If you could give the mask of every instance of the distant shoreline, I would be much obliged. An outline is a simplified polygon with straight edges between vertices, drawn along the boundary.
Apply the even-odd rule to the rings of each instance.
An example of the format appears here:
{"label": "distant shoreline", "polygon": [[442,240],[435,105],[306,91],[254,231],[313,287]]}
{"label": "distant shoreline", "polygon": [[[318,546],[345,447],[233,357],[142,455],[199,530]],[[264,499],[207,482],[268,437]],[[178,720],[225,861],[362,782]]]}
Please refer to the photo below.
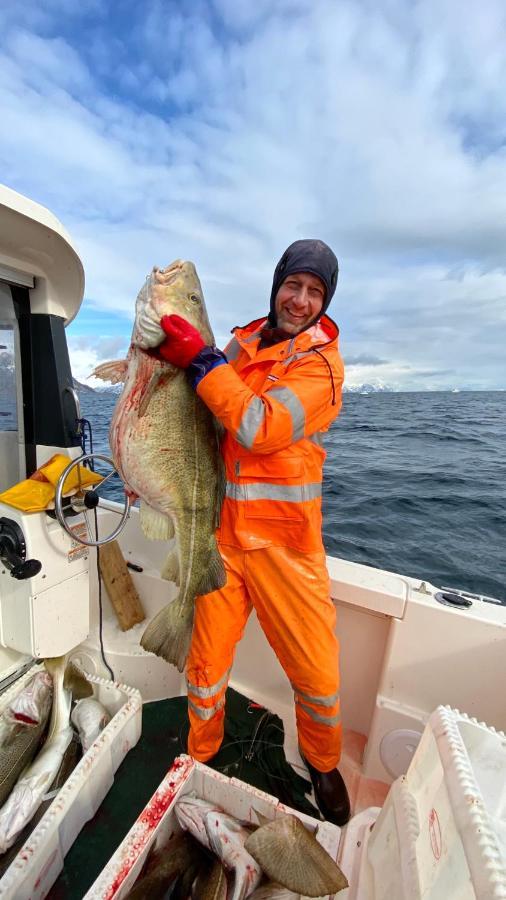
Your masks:
{"label": "distant shoreline", "polygon": [[[364,396],[400,394],[456,394],[463,393],[467,394],[472,393],[506,393],[506,388],[462,388],[430,389],[412,388],[406,389],[359,387],[348,387],[344,386],[343,393],[347,395]],[[91,393],[97,396],[118,396],[123,390],[116,387],[111,386],[111,388],[106,387],[96,388],[83,384],[74,379],[74,386],[78,393]]]}

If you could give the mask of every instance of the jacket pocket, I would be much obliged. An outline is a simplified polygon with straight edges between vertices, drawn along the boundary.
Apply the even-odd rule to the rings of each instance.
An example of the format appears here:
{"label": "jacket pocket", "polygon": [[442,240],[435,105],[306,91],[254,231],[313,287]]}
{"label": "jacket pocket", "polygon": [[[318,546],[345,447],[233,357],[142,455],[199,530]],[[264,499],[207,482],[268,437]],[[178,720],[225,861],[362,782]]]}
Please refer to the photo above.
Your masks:
{"label": "jacket pocket", "polygon": [[304,464],[302,459],[290,457],[279,457],[275,460],[264,457],[259,457],[255,458],[241,458],[235,461],[235,474],[240,477],[251,479],[266,480],[273,480],[283,482],[289,479],[302,479],[304,472]]}
{"label": "jacket pocket", "polygon": [[[244,505],[243,509],[245,518],[271,520],[304,521],[304,513],[301,503],[303,492],[302,480],[304,473],[304,464],[302,459],[286,458],[268,459],[264,458],[242,459],[237,460],[235,470],[240,482],[239,486]],[[295,479],[298,483],[294,484]]]}

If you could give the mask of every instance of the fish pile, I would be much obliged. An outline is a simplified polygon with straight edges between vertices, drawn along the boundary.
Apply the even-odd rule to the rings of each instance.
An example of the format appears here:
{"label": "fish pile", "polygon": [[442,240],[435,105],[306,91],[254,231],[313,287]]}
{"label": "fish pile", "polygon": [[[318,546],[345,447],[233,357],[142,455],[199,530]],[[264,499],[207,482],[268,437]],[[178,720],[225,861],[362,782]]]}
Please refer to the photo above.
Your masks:
{"label": "fish pile", "polygon": [[260,826],[241,822],[218,806],[194,796],[186,796],[177,802],[174,809],[180,831],[174,834],[168,843],[155,849],[148,858],[145,866],[128,897],[132,900],[159,898],[177,900],[241,900],[296,900],[301,896],[318,897],[339,892],[349,885],[338,865],[296,816],[288,814],[270,821],[256,811]]}
{"label": "fish pile", "polygon": [[9,702],[0,700],[0,856],[0,875],[3,873],[79,760],[83,750],[90,744],[90,737],[97,734],[97,712],[77,721],[78,735],[71,724],[71,710],[73,699],[80,703],[91,702],[99,707],[100,723],[109,721],[107,711],[89,696],[94,693],[92,686],[78,670],[63,656],[44,660],[45,671],[38,671]]}
{"label": "fish pile", "polygon": [[113,459],[130,498],[140,498],[140,524],[147,538],[170,541],[174,536],[176,549],[168,555],[161,576],[179,586],[178,597],[161,610],[148,625],[140,641],[144,649],[162,657],[183,671],[192,637],[194,598],[223,586],[227,578],[215,538],[225,486],[223,464],[219,447],[221,427],[190,385],[184,371],[159,358],[155,350],[166,337],[159,323],[163,316],[176,313],[191,323],[199,332],[207,345],[215,344],[195,266],[191,262],[178,260],[164,269],[155,267],[138,295],[131,344],[127,359],[102,364],[91,373],[96,377],[114,383],[125,382],[113,414],[109,437]]}

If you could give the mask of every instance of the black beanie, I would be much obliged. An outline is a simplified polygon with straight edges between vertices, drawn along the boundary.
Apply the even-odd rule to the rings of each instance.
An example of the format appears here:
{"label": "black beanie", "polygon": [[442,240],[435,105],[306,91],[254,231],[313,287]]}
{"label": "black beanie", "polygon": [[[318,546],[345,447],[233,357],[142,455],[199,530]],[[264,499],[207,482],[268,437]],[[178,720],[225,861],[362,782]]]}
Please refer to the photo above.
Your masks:
{"label": "black beanie", "polygon": [[308,272],[320,278],[326,289],[325,297],[318,318],[327,310],[336,288],[338,275],[338,261],[335,255],[328,245],[321,240],[303,239],[294,242],[285,250],[274,271],[270,302],[269,322],[271,326],[276,327],[275,299],[280,286],[289,275],[302,272]]}

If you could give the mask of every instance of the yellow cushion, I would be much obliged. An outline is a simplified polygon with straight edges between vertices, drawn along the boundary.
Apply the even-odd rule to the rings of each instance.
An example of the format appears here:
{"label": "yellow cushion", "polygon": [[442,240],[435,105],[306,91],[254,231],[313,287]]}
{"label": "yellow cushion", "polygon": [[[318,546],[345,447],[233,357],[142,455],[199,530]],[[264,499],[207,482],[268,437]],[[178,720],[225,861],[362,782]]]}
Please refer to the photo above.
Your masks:
{"label": "yellow cushion", "polygon": [[[64,488],[64,493],[74,490],[78,490],[91,485],[99,483],[102,479],[102,476],[96,474],[89,469],[82,465],[78,465],[72,471],[65,481]],[[39,468],[38,472],[44,475],[47,480],[56,487],[58,481],[63,471],[71,462],[70,458],[62,454],[55,454],[49,461]]]}
{"label": "yellow cushion", "polygon": [[53,485],[48,482],[37,481],[32,479],[27,479],[15,485],[0,495],[0,501],[26,512],[39,511],[44,510],[50,502],[54,499],[55,493],[55,489]]}
{"label": "yellow cushion", "polygon": [[[61,474],[71,461],[70,457],[60,454],[55,454],[49,461],[42,466],[28,479],[22,481],[0,494],[0,501],[26,512],[42,511],[53,504],[57,483]],[[103,480],[103,476],[98,475],[82,465],[77,465],[65,480],[63,494],[67,495],[99,483]]]}

